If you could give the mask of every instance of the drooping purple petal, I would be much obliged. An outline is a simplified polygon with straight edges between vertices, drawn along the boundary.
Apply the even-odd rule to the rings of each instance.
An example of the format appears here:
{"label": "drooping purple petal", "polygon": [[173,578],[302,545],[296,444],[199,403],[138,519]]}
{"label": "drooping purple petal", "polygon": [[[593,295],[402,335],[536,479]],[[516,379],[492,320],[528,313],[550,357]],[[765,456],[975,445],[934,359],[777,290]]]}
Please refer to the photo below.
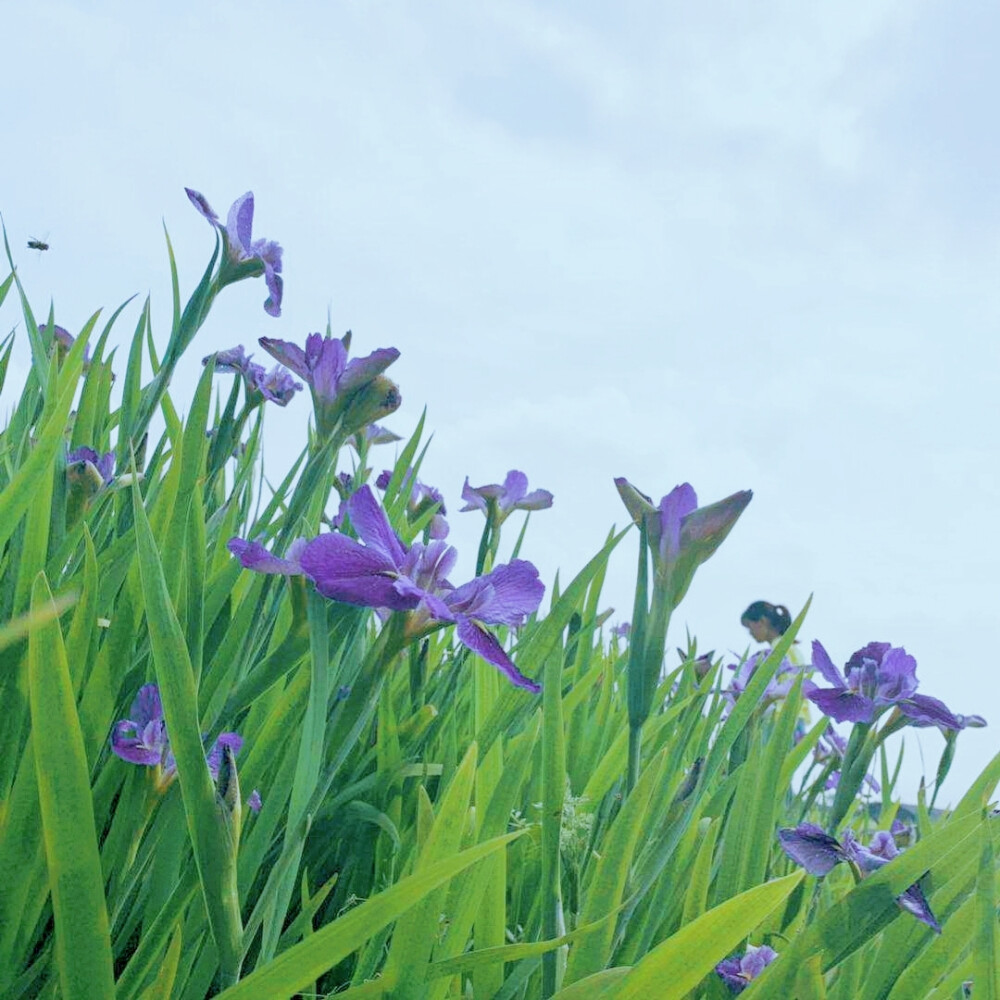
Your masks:
{"label": "drooping purple petal", "polygon": [[919,694],[914,694],[908,698],[899,702],[898,707],[915,725],[922,726],[936,725],[948,730],[959,730],[964,728],[962,719],[957,716],[941,701],[933,697]]}
{"label": "drooping purple petal", "polygon": [[338,532],[321,535],[307,544],[300,555],[300,562],[305,573],[313,579],[319,592],[330,599],[359,606],[405,611],[416,607],[420,600],[410,594],[401,594],[394,585],[398,577],[398,567],[388,554],[376,547],[364,545]]}
{"label": "drooping purple petal", "polygon": [[840,862],[845,860],[844,850],[836,839],[814,824],[804,823],[795,828],[783,828],[778,830],[778,837],[782,847],[789,856],[811,874],[818,876],[825,876]]}
{"label": "drooping purple petal", "polygon": [[875,706],[872,700],[842,688],[826,689],[815,688],[806,695],[826,715],[838,722],[859,722],[870,723],[874,717]]}
{"label": "drooping purple petal", "polygon": [[305,539],[297,539],[289,547],[287,556],[283,558],[275,556],[266,550],[258,541],[248,541],[235,537],[226,544],[229,551],[239,559],[244,568],[265,574],[298,575],[304,573],[300,558],[307,544]]}
{"label": "drooping purple petal", "polygon": [[509,658],[495,637],[465,616],[458,616],[456,624],[456,633],[459,640],[468,648],[499,669],[515,685],[536,694],[541,691],[541,686],[521,673]]}
{"label": "drooping purple petal", "polygon": [[510,563],[499,566],[489,573],[474,579],[445,595],[444,600],[455,614],[461,614],[489,624],[521,625],[527,616],[537,611],[545,591],[545,585],[540,581],[536,567],[526,560],[515,560]]}

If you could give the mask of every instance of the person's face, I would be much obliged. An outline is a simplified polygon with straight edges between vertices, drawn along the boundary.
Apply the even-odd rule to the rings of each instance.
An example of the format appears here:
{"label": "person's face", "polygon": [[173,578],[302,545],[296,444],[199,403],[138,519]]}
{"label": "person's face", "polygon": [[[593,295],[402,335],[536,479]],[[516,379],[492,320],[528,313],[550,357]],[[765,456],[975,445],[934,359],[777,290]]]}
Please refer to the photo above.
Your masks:
{"label": "person's face", "polygon": [[758,642],[767,642],[776,637],[776,632],[770,624],[764,617],[755,621],[743,621],[754,640]]}

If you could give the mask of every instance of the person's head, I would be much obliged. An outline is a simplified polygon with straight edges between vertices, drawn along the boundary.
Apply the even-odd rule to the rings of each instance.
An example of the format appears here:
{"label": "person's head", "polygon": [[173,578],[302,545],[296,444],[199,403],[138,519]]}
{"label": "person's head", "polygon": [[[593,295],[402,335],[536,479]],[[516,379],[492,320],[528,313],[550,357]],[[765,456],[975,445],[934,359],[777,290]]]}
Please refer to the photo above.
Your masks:
{"label": "person's head", "polygon": [[746,610],[741,617],[741,624],[749,630],[755,641],[760,642],[772,642],[783,634],[789,628],[792,619],[787,608],[782,605],[775,605],[765,601],[755,601]]}

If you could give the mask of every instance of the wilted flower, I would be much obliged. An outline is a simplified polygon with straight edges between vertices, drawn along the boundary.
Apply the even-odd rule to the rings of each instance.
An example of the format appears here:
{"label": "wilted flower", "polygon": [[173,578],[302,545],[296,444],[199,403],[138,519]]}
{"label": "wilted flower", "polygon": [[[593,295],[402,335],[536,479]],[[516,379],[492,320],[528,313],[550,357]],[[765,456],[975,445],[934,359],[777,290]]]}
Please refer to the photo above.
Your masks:
{"label": "wilted flower", "polygon": [[363,358],[348,359],[349,333],[344,339],[313,333],[307,336],[305,350],[287,341],[260,337],[259,344],[271,355],[310,385],[320,433],[329,434],[339,419],[343,421],[343,430],[353,433],[398,409],[401,402],[398,388],[382,374],[400,355],[395,348],[380,349]]}
{"label": "wilted flower", "polygon": [[467,476],[461,494],[466,504],[460,511],[480,510],[489,518],[494,517],[497,524],[501,524],[515,510],[535,511],[552,507],[553,495],[547,490],[537,489],[529,493],[527,489],[528,481],[525,474],[517,470],[509,470],[502,484],[490,484],[474,488],[469,485]]}
{"label": "wilted flower", "polygon": [[[798,827],[778,829],[778,837],[782,847],[793,860],[811,874],[821,877],[826,875],[840,862],[850,863],[858,878],[871,873],[889,863],[899,852],[891,832],[882,830],[875,834],[867,849],[862,847],[850,830],[845,831],[842,843],[812,823],[802,823]],[[941,928],[931,910],[918,881],[895,898],[900,907],[940,934]]]}
{"label": "wilted flower", "polygon": [[234,202],[230,209],[225,227],[221,225],[219,218],[202,194],[189,188],[184,188],[194,207],[222,234],[225,256],[219,278],[220,286],[248,277],[263,274],[270,294],[264,304],[265,311],[275,317],[279,317],[283,290],[282,267],[282,249],[278,243],[264,239],[252,240],[252,227],[254,208],[254,194],[249,191]]}
{"label": "wilted flower", "polygon": [[363,486],[347,500],[347,510],[360,541],[335,531],[308,541],[297,540],[283,560],[270,554],[259,543],[233,538],[228,546],[246,568],[266,573],[305,574],[314,582],[318,591],[328,598],[350,604],[413,613],[410,626],[417,631],[447,623],[454,624],[459,641],[498,668],[516,685],[537,693],[541,688],[516,668],[494,636],[482,626],[500,624],[517,627],[538,608],[545,589],[533,564],[518,559],[456,588],[446,579],[457,558],[455,549],[438,540],[406,546],[395,533],[369,487]]}
{"label": "wilted flower", "polygon": [[835,666],[824,648],[818,641],[814,641],[812,664],[832,687],[811,689],[807,695],[824,713],[839,722],[871,723],[888,708],[896,707],[915,725],[936,725],[946,729],[961,729],[963,724],[940,700],[917,693],[916,662],[902,647],[892,647],[889,643],[873,642],[854,653],[847,662],[843,676]]}
{"label": "wilted flower", "polygon": [[[158,786],[164,789],[176,776],[176,762],[170,747],[158,686],[152,683],[142,686],[136,696],[129,712],[130,718],[116,722],[111,735],[111,749],[120,758],[130,763],[160,768]],[[221,733],[206,756],[206,762],[213,781],[217,781],[224,748],[228,746],[234,755],[239,752],[244,741],[237,733]],[[260,794],[255,790],[246,802],[255,813],[261,806]]]}
{"label": "wilted flower", "polygon": [[715,970],[729,989],[735,994],[741,993],[765,968],[779,956],[771,947],[749,945],[743,956],[735,956],[725,959],[716,966]]}

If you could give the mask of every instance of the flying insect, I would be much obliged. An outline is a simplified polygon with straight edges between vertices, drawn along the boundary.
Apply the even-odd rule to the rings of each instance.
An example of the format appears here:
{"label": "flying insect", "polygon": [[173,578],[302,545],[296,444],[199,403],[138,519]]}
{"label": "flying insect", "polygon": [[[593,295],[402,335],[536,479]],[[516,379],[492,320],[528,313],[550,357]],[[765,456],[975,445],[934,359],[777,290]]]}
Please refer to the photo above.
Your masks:
{"label": "flying insect", "polygon": [[45,251],[49,249],[49,244],[42,240],[32,238],[27,241],[27,248],[40,251]]}

